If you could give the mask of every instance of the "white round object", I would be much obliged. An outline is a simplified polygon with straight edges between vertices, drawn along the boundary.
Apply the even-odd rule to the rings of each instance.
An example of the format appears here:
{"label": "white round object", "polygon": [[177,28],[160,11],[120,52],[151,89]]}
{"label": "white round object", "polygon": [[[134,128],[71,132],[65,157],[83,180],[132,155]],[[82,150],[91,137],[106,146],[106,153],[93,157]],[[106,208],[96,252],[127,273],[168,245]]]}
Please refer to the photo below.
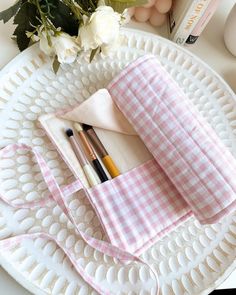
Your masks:
{"label": "white round object", "polygon": [[[98,54],[92,63],[88,62],[88,54],[81,54],[76,64],[62,66],[56,76],[52,71],[51,60],[40,51],[37,45],[31,47],[14,59],[0,74],[1,109],[0,114],[0,124],[4,134],[0,143],[2,148],[6,143],[27,142],[39,149],[50,166],[57,170],[57,177],[62,185],[69,182],[71,173],[61,159],[58,153],[54,151],[51,143],[34,120],[42,114],[71,106],[86,99],[95,91],[106,86],[127,64],[145,53],[154,54],[216,131],[221,139],[236,156],[236,106],[234,94],[227,84],[212,70],[198,58],[175,44],[158,36],[135,30],[126,29],[122,31],[122,46],[110,58]],[[168,234],[142,255],[158,272],[162,294],[171,295],[181,294],[190,295],[196,294],[201,295],[210,293],[214,289],[234,270],[236,262],[235,232],[236,224],[236,214],[226,217],[218,224],[201,226],[193,217]],[[94,277],[99,285],[112,291],[113,294],[154,294],[155,284],[149,269],[141,264],[122,265],[115,260],[92,249],[77,235],[60,208],[52,203],[49,207],[32,210],[14,209],[0,202],[0,239],[21,233],[39,230],[59,237],[61,241],[77,258],[81,266]],[[95,294],[92,288],[82,280],[63,253],[53,242],[40,238],[33,240],[23,240],[19,246],[0,252],[0,263],[18,282],[35,294]],[[8,159],[0,162],[0,169],[7,169],[3,174],[6,189],[14,184],[6,182],[11,176],[10,169],[16,171],[15,179],[19,183],[10,190],[9,199],[19,201],[28,192],[18,193],[28,183],[19,181],[22,173],[27,176],[22,179],[35,184],[34,191],[41,193],[37,188],[41,180],[37,177],[27,178],[29,171],[22,169],[22,165],[32,165],[26,154],[19,154],[18,162]],[[79,228],[93,235],[105,239],[105,235],[92,208],[86,198],[74,196],[67,199],[75,215]],[[10,127],[16,134],[16,138],[8,137],[7,131]],[[18,103],[24,104],[27,110],[13,108]],[[25,128],[26,122],[30,132],[21,134],[21,130]],[[35,168],[31,171],[36,177],[39,171]],[[17,122],[8,126],[8,120]],[[27,103],[21,98],[27,96]],[[45,189],[40,185],[40,191]]]}
{"label": "white round object", "polygon": [[235,4],[232,9],[226,21],[224,31],[224,38],[225,44],[228,50],[235,56],[236,56],[236,4]]}

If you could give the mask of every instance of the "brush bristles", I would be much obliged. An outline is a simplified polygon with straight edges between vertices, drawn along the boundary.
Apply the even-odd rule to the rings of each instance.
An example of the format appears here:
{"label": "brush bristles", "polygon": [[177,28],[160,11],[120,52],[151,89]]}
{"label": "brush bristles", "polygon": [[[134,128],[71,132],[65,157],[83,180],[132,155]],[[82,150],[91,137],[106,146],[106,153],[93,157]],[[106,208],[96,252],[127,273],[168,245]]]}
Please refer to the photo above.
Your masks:
{"label": "brush bristles", "polygon": [[73,130],[69,128],[70,129],[68,129],[65,131],[68,137],[74,136],[73,135]]}
{"label": "brush bristles", "polygon": [[74,127],[78,132],[84,131],[83,130],[83,129],[81,125],[82,124],[76,123],[75,122]]}
{"label": "brush bristles", "polygon": [[83,130],[88,131],[86,130],[92,129],[92,126],[86,124],[82,124]]}

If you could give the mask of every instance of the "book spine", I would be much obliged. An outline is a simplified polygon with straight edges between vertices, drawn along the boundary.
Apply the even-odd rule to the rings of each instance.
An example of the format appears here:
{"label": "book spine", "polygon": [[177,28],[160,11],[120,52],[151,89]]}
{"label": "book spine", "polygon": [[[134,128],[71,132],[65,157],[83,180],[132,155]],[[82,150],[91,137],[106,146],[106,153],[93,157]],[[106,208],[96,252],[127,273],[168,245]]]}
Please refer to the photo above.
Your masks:
{"label": "book spine", "polygon": [[211,0],[195,0],[193,2],[178,28],[172,39],[172,41],[176,42],[177,44],[184,45],[184,44],[191,32],[194,27],[201,17],[205,11]]}
{"label": "book spine", "polygon": [[204,29],[211,18],[214,14],[217,8],[220,1],[221,0],[212,0],[209,4],[207,8],[202,16],[195,26],[191,33],[188,37],[186,41],[186,44],[194,44]]}

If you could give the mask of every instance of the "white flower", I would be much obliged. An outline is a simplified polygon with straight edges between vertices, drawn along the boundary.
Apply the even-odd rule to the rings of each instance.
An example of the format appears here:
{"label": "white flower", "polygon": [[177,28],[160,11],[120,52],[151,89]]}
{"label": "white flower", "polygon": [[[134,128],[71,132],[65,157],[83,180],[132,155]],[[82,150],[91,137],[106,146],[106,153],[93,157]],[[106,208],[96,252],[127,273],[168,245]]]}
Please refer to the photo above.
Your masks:
{"label": "white flower", "polygon": [[32,40],[34,42],[38,42],[40,39],[38,36],[31,32],[27,31],[26,32],[26,36]]}
{"label": "white flower", "polygon": [[[45,31],[41,31],[39,37],[40,38],[39,42],[39,46],[42,51],[47,55],[51,55],[50,56],[54,54],[54,49],[53,47],[49,45],[46,32]],[[49,38],[52,39],[52,35],[50,32]]]}
{"label": "white flower", "polygon": [[103,44],[101,45],[101,49],[102,53],[106,55],[113,54],[118,47],[119,47],[120,43],[120,37],[118,36],[112,43],[107,45],[108,44]]}
{"label": "white flower", "polygon": [[84,50],[94,49],[98,47],[104,45],[102,46],[110,45],[118,39],[120,26],[121,16],[112,9],[112,7],[103,5],[104,6],[99,6],[89,19],[87,18],[84,19],[84,24],[80,27],[79,32],[79,39],[81,46]]}
{"label": "white flower", "polygon": [[40,38],[39,45],[41,50],[46,54],[51,56],[53,55],[57,55],[58,57],[58,61],[61,63],[73,63],[75,60],[80,49],[76,42],[75,38],[65,33],[59,32],[55,35],[54,36],[52,32],[48,33],[51,41],[51,46],[49,45],[46,33],[45,31],[41,31],[40,34]]}
{"label": "white flower", "polygon": [[88,50],[98,48],[96,47],[100,46],[95,38],[94,33],[92,29],[92,27],[89,22],[89,18],[85,16],[83,16],[84,25],[82,25],[79,29],[79,34],[78,41],[83,49],[86,51]]}
{"label": "white flower", "polygon": [[38,42],[40,39],[37,35],[33,34],[31,37],[31,40],[34,42]]}
{"label": "white flower", "polygon": [[52,45],[55,51],[55,53],[58,57],[58,61],[61,63],[73,63],[75,60],[80,49],[78,45],[76,43],[75,38],[65,33],[61,33],[57,36],[52,38]]}

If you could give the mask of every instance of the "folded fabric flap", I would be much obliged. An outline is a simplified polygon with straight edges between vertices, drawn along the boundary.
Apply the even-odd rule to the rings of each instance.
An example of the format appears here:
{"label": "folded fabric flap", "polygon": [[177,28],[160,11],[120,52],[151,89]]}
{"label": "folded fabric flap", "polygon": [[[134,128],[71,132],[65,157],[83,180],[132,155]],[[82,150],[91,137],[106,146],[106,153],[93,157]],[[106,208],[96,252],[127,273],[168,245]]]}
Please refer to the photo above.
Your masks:
{"label": "folded fabric flap", "polygon": [[134,128],[159,164],[188,204],[195,215],[202,223],[212,223],[217,221],[227,213],[235,208],[236,204],[236,160],[229,151],[222,143],[209,124],[201,116],[177,84],[160,64],[154,56],[145,56],[138,59],[125,68],[107,87],[114,101]]}
{"label": "folded fabric flap", "polygon": [[124,116],[113,101],[109,93],[106,89],[100,89],[87,99],[87,100],[70,110],[65,112],[64,114],[60,114],[59,117],[70,121],[78,122],[90,125],[96,127],[117,132],[126,134],[131,135],[137,135],[133,127],[129,123],[129,122]]}

